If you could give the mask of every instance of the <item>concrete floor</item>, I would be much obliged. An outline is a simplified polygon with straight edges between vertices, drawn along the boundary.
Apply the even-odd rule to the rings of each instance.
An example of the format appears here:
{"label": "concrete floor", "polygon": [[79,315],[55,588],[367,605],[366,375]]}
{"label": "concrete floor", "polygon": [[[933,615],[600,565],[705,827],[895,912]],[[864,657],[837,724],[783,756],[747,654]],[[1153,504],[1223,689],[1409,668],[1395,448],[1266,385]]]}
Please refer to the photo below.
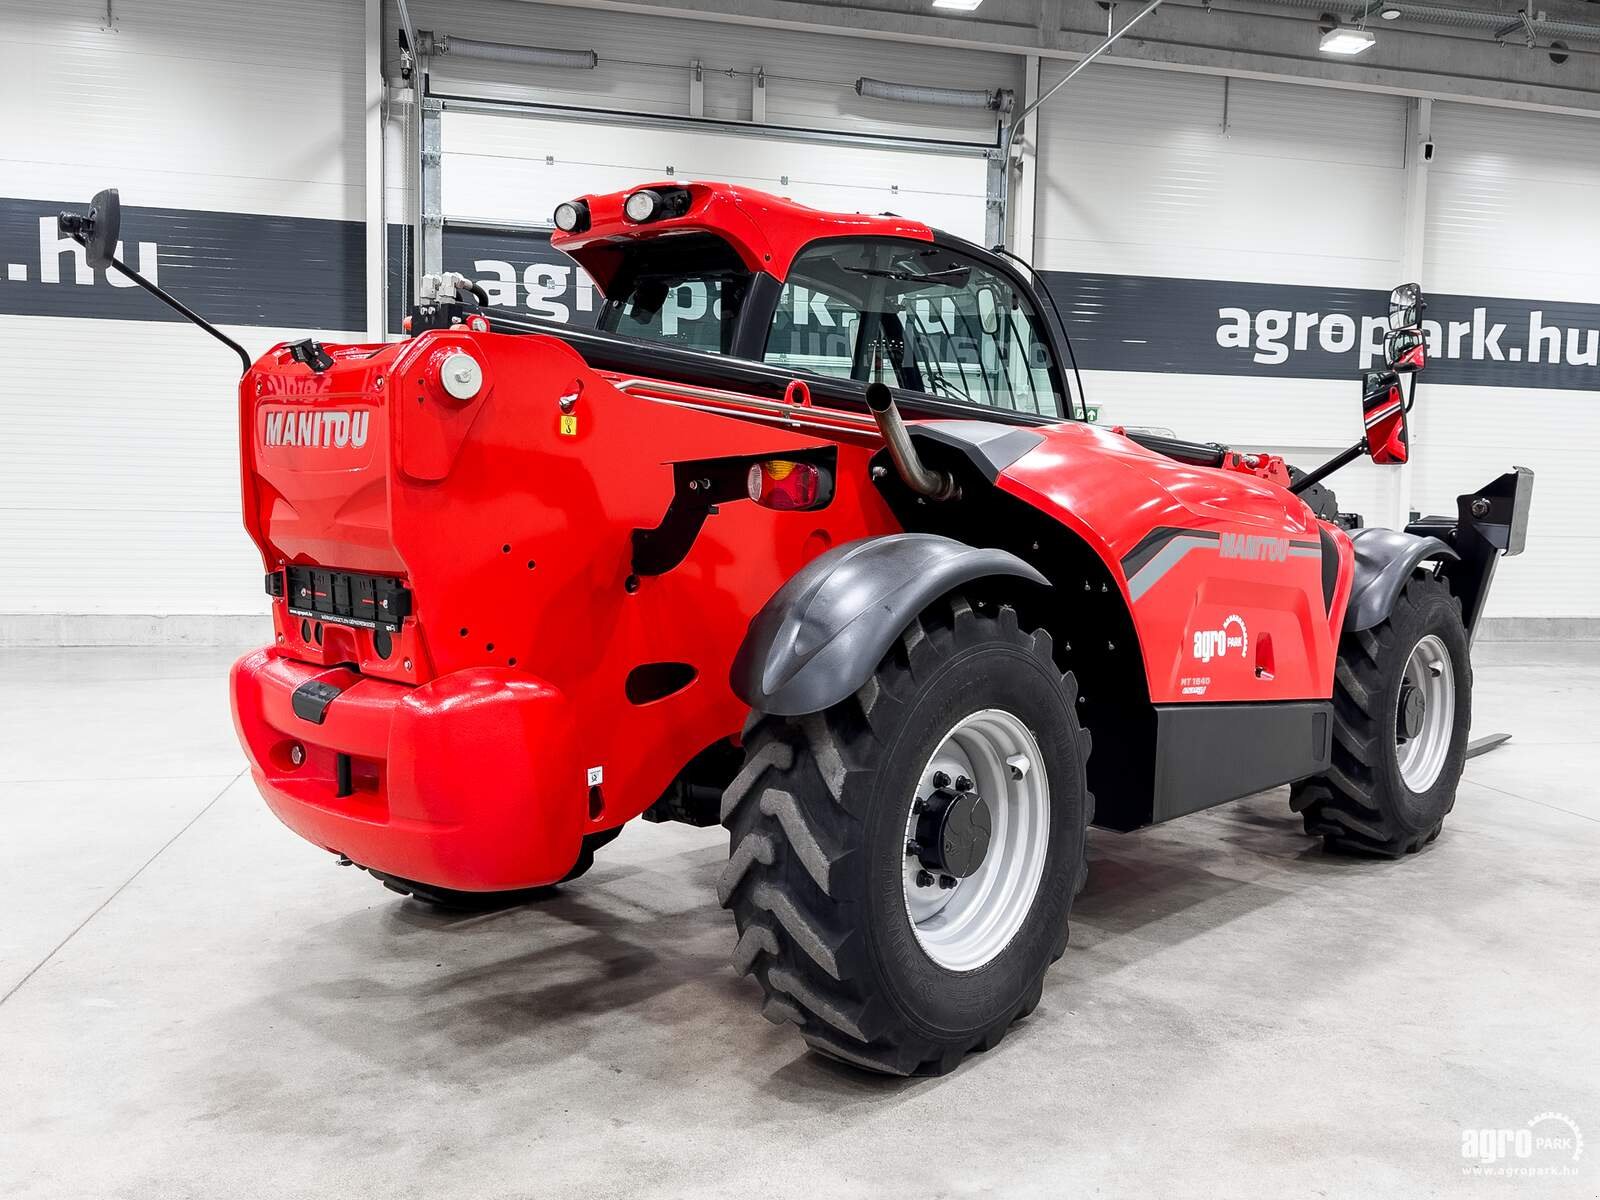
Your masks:
{"label": "concrete floor", "polygon": [[[726,967],[733,932],[712,891],[725,851],[721,831],[640,825],[625,832],[586,879],[539,906],[466,919],[441,916],[306,847],[274,822],[241,772],[225,699],[226,656],[198,651],[4,651],[0,669],[0,1197],[129,1197],[898,1196],[991,1195],[1400,1196],[1600,1193],[1600,645],[1493,645],[1478,650],[1478,731],[1512,730],[1511,746],[1471,765],[1444,837],[1418,857],[1395,864],[1329,858],[1301,833],[1281,790],[1137,835],[1094,834],[1092,877],[1040,1009],[997,1049],[939,1080],[891,1081],[864,1076],[803,1053],[798,1038],[759,1019],[754,985]],[[1464,1176],[1463,1128],[1515,1129],[1550,1110],[1569,1115],[1591,1138],[1569,1177],[1508,1179]]]}

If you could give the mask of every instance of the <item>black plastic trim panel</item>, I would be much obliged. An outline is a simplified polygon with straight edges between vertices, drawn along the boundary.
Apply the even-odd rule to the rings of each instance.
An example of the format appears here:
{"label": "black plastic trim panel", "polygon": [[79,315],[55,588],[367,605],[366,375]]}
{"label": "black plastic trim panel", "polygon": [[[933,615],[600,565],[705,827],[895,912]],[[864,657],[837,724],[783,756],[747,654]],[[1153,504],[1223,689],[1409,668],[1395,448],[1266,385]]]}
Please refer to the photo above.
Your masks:
{"label": "black plastic trim panel", "polygon": [[926,439],[960,451],[989,482],[994,483],[1000,474],[1045,441],[1043,434],[991,421],[973,419],[925,422],[909,427],[913,440]]}
{"label": "black plastic trim panel", "polygon": [[1294,701],[1278,703],[1202,704],[1157,705],[1157,739],[1152,822],[1161,822],[1322,772],[1329,764],[1331,752],[1332,704],[1325,701]]}

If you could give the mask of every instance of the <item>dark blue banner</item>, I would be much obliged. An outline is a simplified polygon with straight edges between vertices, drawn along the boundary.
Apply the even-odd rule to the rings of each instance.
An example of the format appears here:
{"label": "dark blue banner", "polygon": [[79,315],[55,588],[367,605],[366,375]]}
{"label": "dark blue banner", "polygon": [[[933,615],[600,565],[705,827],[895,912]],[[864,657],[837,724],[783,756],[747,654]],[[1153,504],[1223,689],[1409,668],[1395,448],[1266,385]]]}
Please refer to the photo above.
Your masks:
{"label": "dark blue banner", "polygon": [[[364,225],[354,222],[225,212],[123,207],[121,259],[215,323],[315,330],[356,330],[366,328]],[[0,313],[181,322],[183,318],[114,270],[88,269],[81,246],[56,234],[56,216],[61,210],[86,211],[87,202],[0,199]]]}
{"label": "dark blue banner", "polygon": [[[1388,291],[1048,271],[1047,280],[1082,369],[1346,379],[1381,362]],[[1517,300],[1428,293],[1423,325],[1429,344],[1428,383],[1600,390],[1600,304]]]}
{"label": "dark blue banner", "polygon": [[[1387,293],[1374,290],[1050,271],[1047,280],[1082,369],[1347,380],[1380,360]],[[365,247],[361,223],[187,210],[125,208],[122,227],[125,259],[216,323],[318,330],[364,329]],[[1600,390],[1600,305],[1432,294],[1424,321],[1430,349],[1429,383]],[[55,214],[70,203],[0,199],[0,313],[177,321],[178,316],[122,278],[88,270],[79,248],[55,235]],[[451,226],[444,233],[444,265],[481,283],[493,304],[557,321],[593,324],[601,299],[582,271],[550,247],[548,236]],[[408,230],[389,227],[390,324],[396,332],[410,291]],[[717,319],[702,296],[669,299],[675,323]],[[801,305],[791,314],[801,321],[816,307]]]}

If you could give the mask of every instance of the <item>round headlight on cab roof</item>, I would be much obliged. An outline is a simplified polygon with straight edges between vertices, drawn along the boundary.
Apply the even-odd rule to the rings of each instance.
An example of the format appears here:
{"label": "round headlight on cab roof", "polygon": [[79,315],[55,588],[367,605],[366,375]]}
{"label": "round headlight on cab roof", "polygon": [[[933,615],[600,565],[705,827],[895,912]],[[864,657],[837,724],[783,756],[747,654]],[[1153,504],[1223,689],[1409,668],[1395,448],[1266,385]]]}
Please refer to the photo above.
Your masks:
{"label": "round headlight on cab roof", "polygon": [[629,220],[640,223],[647,222],[655,218],[661,206],[661,197],[655,190],[645,189],[633,193],[627,197],[624,207],[625,214]]}
{"label": "round headlight on cab roof", "polygon": [[582,200],[561,203],[554,211],[554,223],[557,229],[563,232],[581,232],[589,227],[589,214],[587,202]]}

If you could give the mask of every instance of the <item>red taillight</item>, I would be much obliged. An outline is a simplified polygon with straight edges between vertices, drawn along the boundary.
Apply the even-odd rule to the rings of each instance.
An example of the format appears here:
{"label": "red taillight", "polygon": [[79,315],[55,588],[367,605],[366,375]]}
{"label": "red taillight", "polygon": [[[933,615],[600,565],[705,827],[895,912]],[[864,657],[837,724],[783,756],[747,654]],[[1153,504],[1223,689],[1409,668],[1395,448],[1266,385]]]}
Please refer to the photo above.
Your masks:
{"label": "red taillight", "polygon": [[752,463],[747,476],[747,489],[750,499],[768,508],[787,511],[811,509],[825,500],[823,469],[817,465],[780,459],[773,459]]}

